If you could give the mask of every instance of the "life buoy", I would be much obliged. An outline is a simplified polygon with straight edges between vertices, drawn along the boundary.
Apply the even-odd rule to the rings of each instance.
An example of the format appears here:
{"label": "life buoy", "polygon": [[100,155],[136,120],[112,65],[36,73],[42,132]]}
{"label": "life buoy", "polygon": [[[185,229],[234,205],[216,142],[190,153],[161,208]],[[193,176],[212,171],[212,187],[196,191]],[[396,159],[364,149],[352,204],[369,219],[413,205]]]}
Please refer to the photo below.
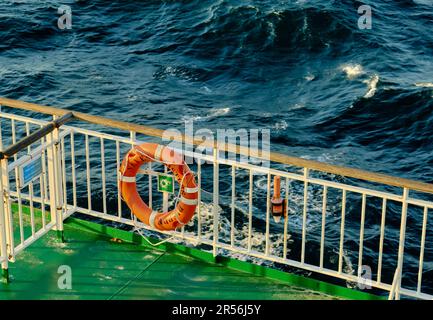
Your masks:
{"label": "life buoy", "polygon": [[[134,146],[126,155],[121,164],[120,169],[119,187],[121,192],[121,196],[133,213],[139,220],[153,228],[160,230],[173,230],[189,222],[193,216],[198,202],[198,189],[194,175],[188,166],[184,161],[182,156],[171,149],[162,145],[151,143],[145,143],[138,146]],[[141,166],[152,161],[162,162],[173,174],[180,187],[180,197],[176,206],[173,210],[162,213],[152,210],[142,199],[138,193],[136,185],[136,176]]]}

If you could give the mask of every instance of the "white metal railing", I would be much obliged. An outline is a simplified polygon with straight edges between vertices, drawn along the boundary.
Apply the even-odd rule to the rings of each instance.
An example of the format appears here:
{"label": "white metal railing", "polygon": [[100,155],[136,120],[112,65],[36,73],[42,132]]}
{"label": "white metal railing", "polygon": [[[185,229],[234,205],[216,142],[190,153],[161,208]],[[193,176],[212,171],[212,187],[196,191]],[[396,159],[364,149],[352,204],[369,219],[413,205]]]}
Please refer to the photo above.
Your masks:
{"label": "white metal railing", "polygon": [[[61,132],[57,129],[36,143],[27,147],[21,154],[16,154],[10,159],[5,158],[1,160],[1,193],[4,199],[0,214],[0,221],[2,225],[1,246],[1,256],[8,258],[2,261],[3,269],[7,269],[8,260],[14,261],[16,255],[45,234],[50,230],[62,230],[63,219],[72,212],[66,212],[63,218],[60,206],[63,202],[61,189],[62,177],[62,168],[59,156],[60,147],[58,143],[69,133],[66,129]],[[40,159],[42,175],[31,181],[25,186],[21,186],[20,175],[20,167],[34,158]],[[11,120],[11,143],[17,143],[16,126],[16,120]],[[25,122],[25,136],[30,135],[30,122]],[[49,215],[45,208],[50,207]],[[43,123],[37,125],[42,128]]]}
{"label": "white metal railing", "polygon": [[[205,155],[191,151],[184,151],[185,155],[201,161],[193,166],[200,187],[199,202],[193,224],[172,232],[155,231],[135,219],[122,201],[117,185],[119,166],[123,156],[131,146],[155,139],[140,135],[133,131],[128,132],[128,136],[116,135],[79,127],[65,125],[42,140],[38,148],[42,151],[45,174],[40,177],[38,183],[32,182],[26,190],[20,190],[17,180],[18,174],[16,169],[22,158],[18,155],[11,164],[2,159],[2,189],[5,196],[5,211],[0,210],[0,259],[3,269],[7,269],[8,258],[12,262],[15,255],[51,229],[63,231],[62,221],[73,213],[79,213],[171,236],[190,245],[208,245],[215,256],[219,254],[236,254],[270,263],[274,262],[356,283],[365,283],[362,273],[367,248],[366,229],[371,227],[365,222],[373,216],[380,217],[378,225],[378,248],[373,250],[377,257],[377,268],[368,283],[371,287],[388,291],[390,298],[400,298],[400,295],[422,299],[433,299],[433,294],[423,292],[423,267],[426,259],[433,259],[425,255],[426,237],[428,230],[428,214],[433,208],[433,202],[419,197],[410,197],[410,188],[403,188],[403,193],[391,188],[376,188],[355,183],[337,181],[328,175],[323,177],[312,174],[310,168],[304,167],[301,172],[289,170],[280,165],[269,168],[219,157],[219,153],[215,148],[213,155]],[[409,208],[420,208],[424,211],[421,230],[414,235],[420,236],[419,261],[416,286],[406,287],[402,284],[404,265],[407,224]],[[0,112],[2,144],[6,141],[16,142],[18,123],[25,129],[24,135],[28,135],[30,126],[43,126],[45,121],[5,112]],[[270,202],[273,176],[280,176],[289,212],[285,217],[281,226],[271,220]],[[395,266],[390,266],[388,260],[384,262],[384,250],[388,245],[386,230],[389,211],[395,212],[397,207],[401,208],[399,218],[400,224]],[[154,192],[154,177],[164,168],[149,164],[147,170],[142,171],[148,178],[143,193],[147,193],[149,205],[161,209],[169,206],[170,199],[168,195],[161,196]],[[360,200],[359,236],[356,240],[347,236],[347,218],[354,213],[348,207],[357,196]],[[308,223],[312,216],[317,216],[318,243],[315,262],[309,258],[310,232]],[[356,271],[347,269],[347,241],[358,241]],[[30,209],[30,232],[25,232],[22,209],[24,205]],[[339,234],[327,235],[327,222],[331,219],[339,223]],[[221,171],[226,168],[226,180],[230,182],[230,188],[221,191],[220,184]],[[328,257],[330,250],[329,245],[337,252],[337,260],[334,266],[330,266]],[[368,205],[373,199],[380,202],[381,210],[373,212]],[[265,190],[258,195],[256,184],[259,179],[264,180]],[[33,212],[36,206],[42,214],[39,228]],[[393,279],[385,280],[383,270],[395,270]],[[18,222],[12,216],[12,202],[17,205]],[[300,248],[297,256],[291,251],[297,244]],[[245,191],[237,188],[240,179]],[[50,216],[45,216],[45,209],[50,207]],[[311,203],[317,204],[317,208],[310,210]],[[255,204],[259,201],[262,205],[262,210]],[[17,223],[19,236],[15,235]],[[299,238],[291,239],[298,232]],[[30,148],[25,154],[37,149]],[[142,178],[138,184],[146,182]]]}

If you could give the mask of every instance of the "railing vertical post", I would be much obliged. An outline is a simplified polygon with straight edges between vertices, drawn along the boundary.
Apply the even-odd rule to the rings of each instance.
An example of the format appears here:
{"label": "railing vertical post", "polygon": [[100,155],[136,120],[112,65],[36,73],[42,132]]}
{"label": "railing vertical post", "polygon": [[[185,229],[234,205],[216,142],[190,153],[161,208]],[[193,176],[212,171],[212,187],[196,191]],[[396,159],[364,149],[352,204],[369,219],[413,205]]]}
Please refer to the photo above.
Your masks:
{"label": "railing vertical post", "polygon": [[381,221],[380,235],[379,250],[378,265],[377,278],[377,282],[381,282],[382,267],[383,255],[384,240],[385,232],[386,212],[387,208],[387,199],[383,198],[382,208]]}
{"label": "railing vertical post", "polygon": [[[33,195],[34,193],[33,182],[30,182],[28,186],[29,192],[29,196],[30,216],[30,220],[32,237],[36,236],[35,235],[35,223],[34,212]],[[26,136],[30,136],[30,125],[28,121],[27,122],[26,120],[25,125]],[[29,154],[31,153],[31,146],[30,144],[27,148],[28,155]]]}
{"label": "railing vertical post", "polygon": [[[0,150],[3,150],[3,141],[2,126],[2,119],[4,118],[0,117]],[[0,104],[0,113],[2,113],[2,107]]]}
{"label": "railing vertical post", "polygon": [[[0,203],[0,256],[4,259],[1,264],[2,272],[2,277],[8,282],[9,279],[8,274],[7,245],[6,244],[6,229],[4,213],[5,211],[5,202],[3,198],[4,193],[3,186],[3,171],[0,165],[1,174],[0,172],[0,195],[2,199]],[[0,150],[3,150],[2,136],[2,132],[1,117],[0,119]],[[0,113],[1,111],[1,104],[0,106]]]}
{"label": "railing vertical post", "polygon": [[340,233],[340,241],[339,248],[338,269],[338,273],[342,274],[343,270],[343,252],[344,246],[345,222],[346,208],[346,204],[347,190],[343,188],[342,195],[342,207],[341,212]]}
{"label": "railing vertical post", "polygon": [[389,293],[388,300],[392,300],[397,299],[397,285],[399,281],[399,277],[400,271],[398,267],[397,267],[395,272],[393,278],[392,284]]}
{"label": "railing vertical post", "polygon": [[[148,177],[148,186],[149,184],[148,193],[149,198],[148,203],[149,207],[152,208],[153,206],[153,181],[152,174],[149,172],[152,172],[152,162],[149,162],[148,165],[149,174]],[[162,209],[164,210],[165,213],[168,209],[167,207],[167,210]],[[166,170],[166,166],[164,166],[165,168]],[[163,197],[164,199],[164,194]],[[164,202],[165,198],[163,201]],[[164,193],[166,193],[165,191]],[[166,199],[168,200],[168,198]],[[168,203],[168,201],[166,202]]]}
{"label": "railing vertical post", "polygon": [[[120,166],[120,145],[119,141],[116,141],[116,167],[117,181],[119,182],[120,180],[120,170],[119,172]],[[122,201],[121,194],[119,186],[119,183],[117,185],[117,199],[118,213],[118,217],[119,219],[122,218]]]}
{"label": "railing vertical post", "polygon": [[398,267],[397,267],[399,271],[396,290],[395,297],[398,301],[400,298],[400,291],[402,279],[403,263],[404,258],[405,238],[406,229],[407,215],[408,204],[407,201],[409,194],[409,189],[405,187],[403,191],[402,212],[401,216],[400,237],[399,241],[398,260]]}
{"label": "railing vertical post", "polygon": [[[136,145],[136,132],[131,130],[130,131],[129,133],[130,137],[130,141],[131,149]],[[131,210],[128,211],[130,211],[131,219],[134,223],[134,226],[137,222],[137,218],[136,215],[133,214]]]}
{"label": "railing vertical post", "polygon": [[426,236],[427,227],[428,211],[428,207],[424,207],[423,218],[422,232],[421,239],[421,244],[419,262],[418,280],[417,287],[417,293],[421,293],[422,282],[422,278],[424,259],[425,248]]}
{"label": "railing vertical post", "polygon": [[327,203],[327,194],[328,190],[327,186],[323,186],[322,203],[322,211],[321,230],[320,251],[320,268],[323,269],[324,262],[325,234],[326,223]]}
{"label": "railing vertical post", "polygon": [[232,175],[232,180],[231,201],[231,218],[230,239],[230,244],[233,248],[234,244],[235,238],[235,211],[236,191],[236,167],[232,165],[231,177]]}
{"label": "railing vertical post", "polygon": [[55,224],[53,230],[57,231],[58,236],[61,241],[64,241],[63,226],[63,189],[61,169],[61,157],[59,145],[59,129],[55,129],[51,134],[47,135],[47,141],[49,145],[47,149],[48,157],[48,176],[50,204],[51,219]]}
{"label": "railing vertical post", "polygon": [[302,230],[302,234],[301,255],[301,264],[304,264],[305,260],[305,254],[306,236],[306,232],[307,230],[306,225],[307,221],[308,201],[308,186],[309,170],[308,168],[304,168],[304,187],[303,208],[303,215]]}
{"label": "railing vertical post", "polygon": [[103,213],[106,214],[107,214],[107,205],[106,186],[105,159],[105,149],[104,138],[101,137],[100,139],[101,155],[101,173],[103,197]]}
{"label": "railing vertical post", "polygon": [[1,159],[1,185],[3,201],[3,209],[5,236],[6,251],[5,253],[8,260],[14,261],[14,247],[15,249],[14,241],[12,213],[11,203],[10,199],[9,178],[8,163],[8,159]]}
{"label": "railing vertical post", "polygon": [[248,203],[249,201],[248,210],[248,231],[247,248],[248,252],[250,252],[252,247],[252,227],[253,207],[253,184],[254,174],[252,170],[250,168],[249,173],[249,192]]}
{"label": "railing vertical post", "polygon": [[5,212],[7,211],[5,207],[6,202],[3,197],[4,193],[3,184],[3,167],[1,167],[0,189],[0,193],[2,200],[0,204],[0,257],[4,259],[1,264],[2,271],[2,275],[3,279],[7,282],[9,281],[8,264],[8,258],[6,238],[6,229],[7,229],[5,217]]}
{"label": "railing vertical post", "polygon": [[198,185],[199,189],[198,196],[197,215],[197,235],[199,242],[201,238],[202,229],[201,220],[201,183],[202,185],[201,178],[201,160],[199,159],[197,159],[197,177]]}
{"label": "railing vertical post", "polygon": [[269,237],[270,229],[270,216],[271,196],[270,192],[271,186],[271,176],[269,172],[267,175],[267,186],[266,205],[266,222],[265,241],[265,256],[269,255],[270,245]]}
{"label": "railing vertical post", "polygon": [[86,171],[86,175],[87,195],[87,204],[89,212],[92,210],[92,200],[91,193],[92,195],[91,187],[92,189],[91,182],[91,178],[90,157],[90,151],[89,140],[89,136],[87,133],[85,136],[85,153]]}
{"label": "railing vertical post", "polygon": [[[167,192],[163,192],[163,212],[167,212],[169,207],[169,193]],[[151,179],[151,175],[149,175],[149,193],[151,196],[151,190],[152,186]],[[164,173],[166,174],[168,173],[168,169],[167,166],[164,166]],[[149,165],[149,170],[151,170],[151,168]],[[150,199],[149,202],[150,204]]]}
{"label": "railing vertical post", "polygon": [[77,195],[76,178],[76,174],[75,169],[76,171],[75,164],[75,146],[74,131],[71,131],[70,137],[70,141],[71,167],[71,173],[72,185],[73,201],[73,205],[75,209],[77,206]]}
{"label": "railing vertical post", "polygon": [[216,257],[218,252],[217,248],[218,238],[219,215],[219,209],[218,211],[219,203],[219,176],[218,153],[218,149],[214,147],[213,152],[214,159],[213,182],[213,256]]}
{"label": "railing vertical post", "polygon": [[366,197],[366,193],[362,194],[362,202],[361,217],[360,236],[359,243],[358,264],[358,275],[359,281],[362,281],[363,259],[364,238],[365,223],[366,207],[367,198]]}
{"label": "railing vertical post", "polygon": [[285,207],[284,216],[284,223],[283,242],[283,259],[287,259],[287,255],[288,247],[287,249],[288,232],[288,228],[289,208],[289,180],[290,179],[286,178],[285,187],[285,198],[284,203]]}

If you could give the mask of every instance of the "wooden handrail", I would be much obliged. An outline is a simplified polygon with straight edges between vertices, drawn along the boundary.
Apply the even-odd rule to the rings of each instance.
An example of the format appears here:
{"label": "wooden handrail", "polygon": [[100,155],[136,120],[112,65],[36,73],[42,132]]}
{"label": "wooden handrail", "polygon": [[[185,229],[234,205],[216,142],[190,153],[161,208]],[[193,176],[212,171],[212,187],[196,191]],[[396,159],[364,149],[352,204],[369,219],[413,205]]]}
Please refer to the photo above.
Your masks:
{"label": "wooden handrail", "polygon": [[[249,148],[231,144],[206,143],[202,139],[181,135],[181,138],[173,137],[173,140],[186,143],[197,146],[197,145],[206,146],[217,148],[222,151],[231,152],[242,155],[249,156],[293,166],[307,168],[312,170],[319,171],[362,180],[372,182],[424,192],[433,193],[433,184],[377,173],[371,172],[364,170],[352,168],[329,164],[322,162],[284,155],[280,153],[270,152],[269,159],[264,158],[261,153],[252,152]],[[130,131],[154,137],[162,138],[164,130],[126,122],[80,112],[35,104],[22,101],[5,98],[0,98],[0,105],[20,109],[52,115],[62,116],[68,113],[72,113],[75,119],[80,120],[94,124]]]}

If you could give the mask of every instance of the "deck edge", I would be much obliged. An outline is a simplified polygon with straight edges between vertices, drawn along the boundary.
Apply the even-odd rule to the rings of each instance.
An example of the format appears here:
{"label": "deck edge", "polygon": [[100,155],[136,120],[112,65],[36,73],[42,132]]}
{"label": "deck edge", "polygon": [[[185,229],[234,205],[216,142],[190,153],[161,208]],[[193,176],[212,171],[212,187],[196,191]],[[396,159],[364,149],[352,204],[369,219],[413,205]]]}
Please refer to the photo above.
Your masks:
{"label": "deck edge", "polygon": [[[255,275],[259,275],[274,280],[280,281],[287,284],[300,287],[332,296],[344,298],[352,300],[384,300],[386,297],[381,296],[349,288],[302,276],[239,260],[233,258],[220,256],[214,257],[212,253],[178,244],[166,242],[156,246],[152,246],[144,239],[139,235],[125,230],[121,230],[94,222],[73,217],[69,217],[65,222],[68,226],[90,232],[98,233],[124,241],[138,244],[142,246],[172,253],[184,255],[207,262],[212,263],[219,264],[234,270],[241,271]],[[151,241],[157,242],[158,240],[151,237],[147,237]]]}

